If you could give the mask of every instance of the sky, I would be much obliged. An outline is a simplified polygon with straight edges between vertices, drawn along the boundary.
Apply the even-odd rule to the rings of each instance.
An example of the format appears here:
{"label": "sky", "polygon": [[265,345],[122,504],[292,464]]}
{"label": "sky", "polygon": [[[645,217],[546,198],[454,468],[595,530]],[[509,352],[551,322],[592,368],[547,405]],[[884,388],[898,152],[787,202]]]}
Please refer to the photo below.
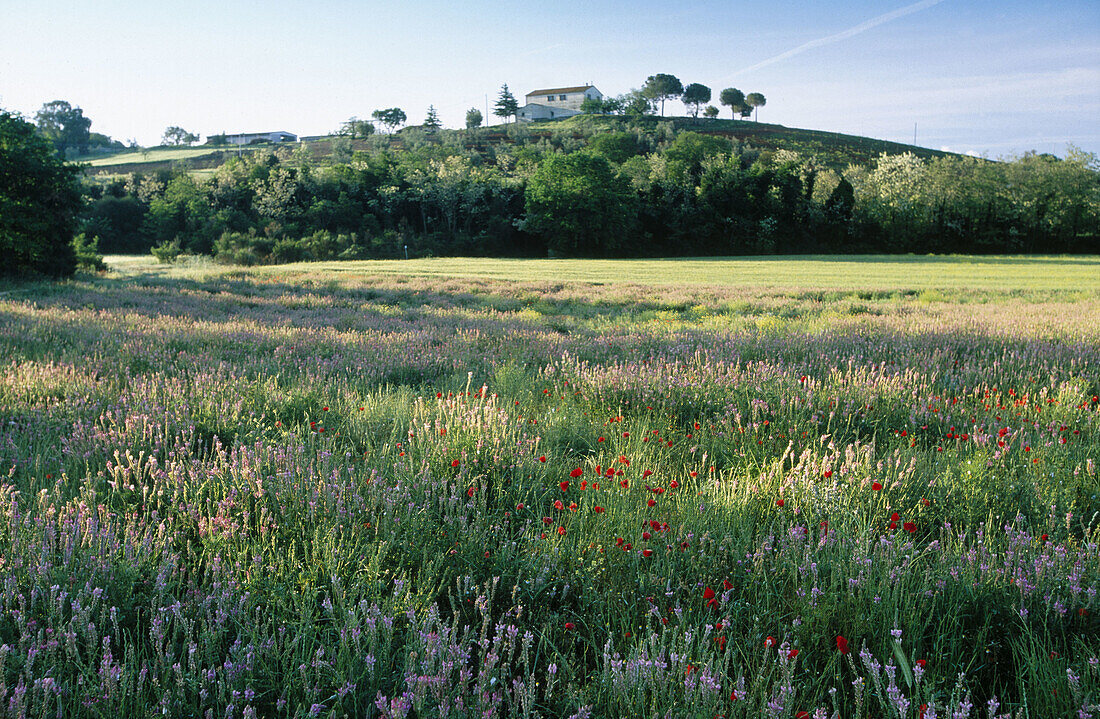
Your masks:
{"label": "sky", "polygon": [[[471,0],[381,2],[344,0],[191,1],[183,4],[141,0],[82,2],[0,0],[0,107],[30,117],[46,102],[62,99],[82,108],[94,131],[145,145],[157,145],[168,125],[203,134],[285,130],[300,135],[327,134],[351,117],[369,118],[373,109],[399,107],[418,125],[433,104],[445,127],[462,127],[467,109],[490,110],[505,82],[519,100],[535,89],[592,84],[611,97],[643,85],[648,75],[666,73],[711,87],[715,106],[723,87],[763,93],[768,103],[758,111],[761,122],[860,135],[997,158],[1035,151],[1064,155],[1069,144],[1100,155],[1100,1],[1043,2],[942,0],[742,1],[569,0],[547,3]],[[665,114],[686,114],[682,104],[666,103]]]}

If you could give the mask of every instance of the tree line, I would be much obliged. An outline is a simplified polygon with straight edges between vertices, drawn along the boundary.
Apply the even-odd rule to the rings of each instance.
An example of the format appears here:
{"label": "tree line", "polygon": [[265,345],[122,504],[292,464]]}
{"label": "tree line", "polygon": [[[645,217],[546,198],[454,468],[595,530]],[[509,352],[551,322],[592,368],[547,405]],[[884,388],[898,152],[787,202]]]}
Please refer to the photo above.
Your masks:
{"label": "tree line", "polygon": [[98,238],[102,251],[211,254],[222,261],[244,263],[391,257],[443,255],[570,256],[647,256],[886,252],[1095,252],[1100,224],[1100,168],[1094,155],[1072,150],[1065,159],[1033,154],[1002,163],[955,155],[926,161],[909,154],[880,156],[871,166],[852,166],[838,171],[790,150],[764,151],[719,136],[676,130],[666,125],[600,131],[583,138],[569,132],[538,135],[511,124],[509,140],[477,148],[462,145],[463,132],[406,131],[401,147],[356,152],[346,161],[327,166],[304,165],[300,154],[260,151],[229,161],[204,180],[179,171],[137,175],[89,190],[89,204],[80,217],[85,235]]}

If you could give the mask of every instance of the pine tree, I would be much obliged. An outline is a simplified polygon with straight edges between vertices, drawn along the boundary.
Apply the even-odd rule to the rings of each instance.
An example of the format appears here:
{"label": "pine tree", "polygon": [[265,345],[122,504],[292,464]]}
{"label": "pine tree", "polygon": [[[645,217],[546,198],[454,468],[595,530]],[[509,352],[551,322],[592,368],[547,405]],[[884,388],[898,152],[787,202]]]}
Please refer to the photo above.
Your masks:
{"label": "pine tree", "polygon": [[433,105],[430,105],[428,111],[427,116],[423,124],[424,128],[432,132],[439,130],[442,126],[437,113]]}
{"label": "pine tree", "polygon": [[516,99],[509,90],[507,84],[503,84],[501,91],[494,109],[494,114],[502,118],[506,121],[508,117],[514,117],[519,109],[518,103]]}

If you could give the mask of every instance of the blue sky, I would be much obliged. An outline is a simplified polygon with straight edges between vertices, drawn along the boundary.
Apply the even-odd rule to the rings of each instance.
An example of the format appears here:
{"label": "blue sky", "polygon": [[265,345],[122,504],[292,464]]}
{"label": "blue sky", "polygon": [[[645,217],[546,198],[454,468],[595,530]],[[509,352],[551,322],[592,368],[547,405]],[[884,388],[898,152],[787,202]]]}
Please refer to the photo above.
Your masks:
{"label": "blue sky", "polygon": [[[519,97],[537,88],[594,83],[604,94],[617,95],[643,84],[647,75],[662,72],[711,87],[715,98],[724,86],[766,95],[761,121],[910,142],[925,146],[1001,157],[1032,150],[1063,154],[1068,143],[1100,154],[1100,2],[968,2],[961,0],[810,2],[674,2],[589,0],[546,3],[468,1],[380,2],[274,0],[172,3],[120,1],[78,2],[0,0],[0,107],[30,115],[45,102],[62,98],[82,107],[98,132],[154,145],[169,124],[198,133],[281,130],[304,134],[326,134],[351,116],[368,117],[373,109],[399,106],[418,124],[433,103],[447,127],[461,127],[467,108],[491,106],[503,82]],[[683,114],[681,104],[668,103],[665,114]]]}

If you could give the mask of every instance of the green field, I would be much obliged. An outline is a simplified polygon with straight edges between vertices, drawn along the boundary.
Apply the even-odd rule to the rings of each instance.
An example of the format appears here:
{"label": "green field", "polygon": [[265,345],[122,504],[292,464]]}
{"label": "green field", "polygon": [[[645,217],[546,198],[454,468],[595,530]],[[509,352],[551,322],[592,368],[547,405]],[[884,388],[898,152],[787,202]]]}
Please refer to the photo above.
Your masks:
{"label": "green field", "polygon": [[1100,282],[1096,257],[878,257],[604,261],[463,259],[324,263],[239,268],[195,257],[174,265],[117,255],[106,274],[0,286],[0,704],[11,716],[129,717],[676,717],[1043,719],[1100,714]]}
{"label": "green field", "polygon": [[171,162],[207,157],[226,150],[223,148],[214,148],[203,146],[197,147],[184,147],[154,148],[146,150],[129,151],[102,157],[93,157],[86,159],[77,158],[74,162],[85,162],[94,168],[118,165]]}
{"label": "green field", "polygon": [[[730,288],[860,290],[885,292],[936,291],[1059,292],[1091,297],[1100,291],[1100,257],[1090,256],[837,256],[608,260],[449,258],[308,263],[254,269],[254,273],[339,278],[358,275],[479,278],[523,281],[578,282],[687,286],[712,285]],[[109,265],[125,273],[141,272],[174,273],[170,267],[157,265],[151,257],[107,257]],[[235,271],[205,262],[206,271],[218,273]]]}

